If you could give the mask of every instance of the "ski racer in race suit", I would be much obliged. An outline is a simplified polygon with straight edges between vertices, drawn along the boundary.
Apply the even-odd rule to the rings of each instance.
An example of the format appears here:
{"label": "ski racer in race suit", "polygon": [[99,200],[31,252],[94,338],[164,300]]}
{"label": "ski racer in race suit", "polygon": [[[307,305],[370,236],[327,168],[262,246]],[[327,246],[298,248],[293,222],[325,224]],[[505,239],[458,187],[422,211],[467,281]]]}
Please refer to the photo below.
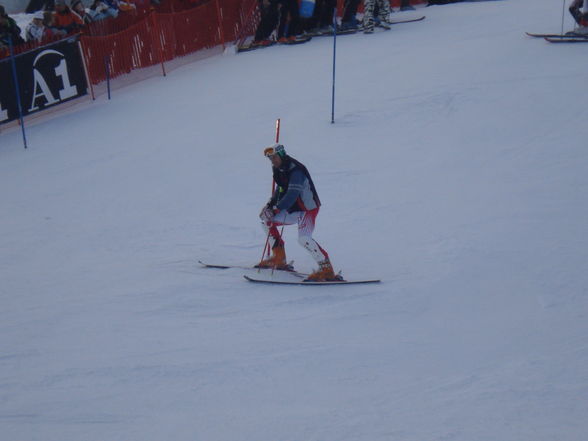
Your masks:
{"label": "ski racer in race suit", "polygon": [[336,280],[335,275],[327,253],[312,237],[317,217],[321,203],[309,172],[303,164],[286,154],[283,145],[275,144],[264,150],[264,155],[272,162],[273,178],[277,188],[269,201],[261,211],[260,216],[264,230],[268,236],[272,251],[272,255],[259,263],[258,267],[284,269],[288,268],[283,241],[277,227],[284,225],[298,224],[298,241],[308,251],[318,264],[319,268],[309,276],[307,280],[318,281]]}
{"label": "ski racer in race suit", "polygon": [[588,33],[588,0],[574,0],[570,6],[569,10],[571,14],[574,18],[577,23],[581,28],[579,30],[583,33]]}

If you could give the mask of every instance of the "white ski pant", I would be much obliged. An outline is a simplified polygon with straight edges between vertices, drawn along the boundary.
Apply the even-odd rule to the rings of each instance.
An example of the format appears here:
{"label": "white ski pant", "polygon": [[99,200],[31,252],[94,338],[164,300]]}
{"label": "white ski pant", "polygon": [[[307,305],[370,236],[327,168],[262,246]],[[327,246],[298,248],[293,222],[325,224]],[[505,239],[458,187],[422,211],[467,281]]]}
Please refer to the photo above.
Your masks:
{"label": "white ski pant", "polygon": [[311,237],[315,227],[316,218],[319,208],[312,210],[289,213],[284,210],[274,216],[272,220],[262,222],[262,226],[266,234],[269,234],[270,244],[272,248],[278,244],[284,244],[277,227],[285,225],[298,225],[298,241],[311,255],[316,262],[319,263],[329,258],[328,253]]}

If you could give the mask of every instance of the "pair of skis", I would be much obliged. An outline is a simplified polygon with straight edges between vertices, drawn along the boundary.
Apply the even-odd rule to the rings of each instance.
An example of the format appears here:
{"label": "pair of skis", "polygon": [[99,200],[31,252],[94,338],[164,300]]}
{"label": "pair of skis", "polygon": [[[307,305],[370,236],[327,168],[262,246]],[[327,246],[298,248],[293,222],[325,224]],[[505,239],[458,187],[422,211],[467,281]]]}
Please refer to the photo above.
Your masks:
{"label": "pair of skis", "polygon": [[531,33],[527,32],[526,35],[535,38],[542,38],[551,43],[584,43],[588,42],[588,35],[585,36],[581,34],[567,33],[569,34],[541,34]]}
{"label": "pair of skis", "polygon": [[[343,279],[339,280],[323,281],[305,281],[309,274],[303,273],[293,270],[272,270],[268,270],[280,274],[289,274],[298,279],[289,281],[276,279],[270,276],[269,278],[254,277],[246,275],[243,276],[247,281],[255,283],[287,285],[310,286],[321,286],[369,284],[380,283],[380,280],[376,279],[368,280],[360,280],[348,281]],[[225,269],[234,268],[248,270],[258,270],[254,267],[241,265],[228,265],[212,264],[199,261],[202,266],[206,268]]]}

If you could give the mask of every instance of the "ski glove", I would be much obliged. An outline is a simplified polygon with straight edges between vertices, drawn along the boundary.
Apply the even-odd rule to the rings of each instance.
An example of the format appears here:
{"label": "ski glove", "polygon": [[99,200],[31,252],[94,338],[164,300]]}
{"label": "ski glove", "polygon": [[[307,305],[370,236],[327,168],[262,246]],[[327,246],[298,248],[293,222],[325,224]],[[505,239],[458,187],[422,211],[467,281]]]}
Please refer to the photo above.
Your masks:
{"label": "ski glove", "polygon": [[270,222],[273,220],[274,216],[278,214],[280,210],[276,208],[273,208],[268,205],[265,205],[262,210],[259,216],[264,222]]}

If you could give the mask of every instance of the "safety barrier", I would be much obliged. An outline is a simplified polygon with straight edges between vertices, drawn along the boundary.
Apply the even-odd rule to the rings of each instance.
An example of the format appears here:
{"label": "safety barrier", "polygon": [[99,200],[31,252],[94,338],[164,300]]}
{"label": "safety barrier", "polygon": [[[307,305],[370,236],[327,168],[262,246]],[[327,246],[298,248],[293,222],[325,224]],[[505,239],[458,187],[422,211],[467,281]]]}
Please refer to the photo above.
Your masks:
{"label": "safety barrier", "polygon": [[133,70],[160,64],[165,74],[165,62],[205,49],[216,47],[235,40],[242,30],[247,14],[243,13],[252,2],[257,3],[257,0],[200,0],[191,4],[198,4],[188,9],[185,2],[179,3],[175,0],[167,5],[170,10],[185,8],[179,12],[171,12],[167,13],[155,12],[119,32],[107,35],[83,35],[81,40],[87,65],[89,79],[92,84],[97,84],[105,80],[109,74],[111,79],[127,73]]}

